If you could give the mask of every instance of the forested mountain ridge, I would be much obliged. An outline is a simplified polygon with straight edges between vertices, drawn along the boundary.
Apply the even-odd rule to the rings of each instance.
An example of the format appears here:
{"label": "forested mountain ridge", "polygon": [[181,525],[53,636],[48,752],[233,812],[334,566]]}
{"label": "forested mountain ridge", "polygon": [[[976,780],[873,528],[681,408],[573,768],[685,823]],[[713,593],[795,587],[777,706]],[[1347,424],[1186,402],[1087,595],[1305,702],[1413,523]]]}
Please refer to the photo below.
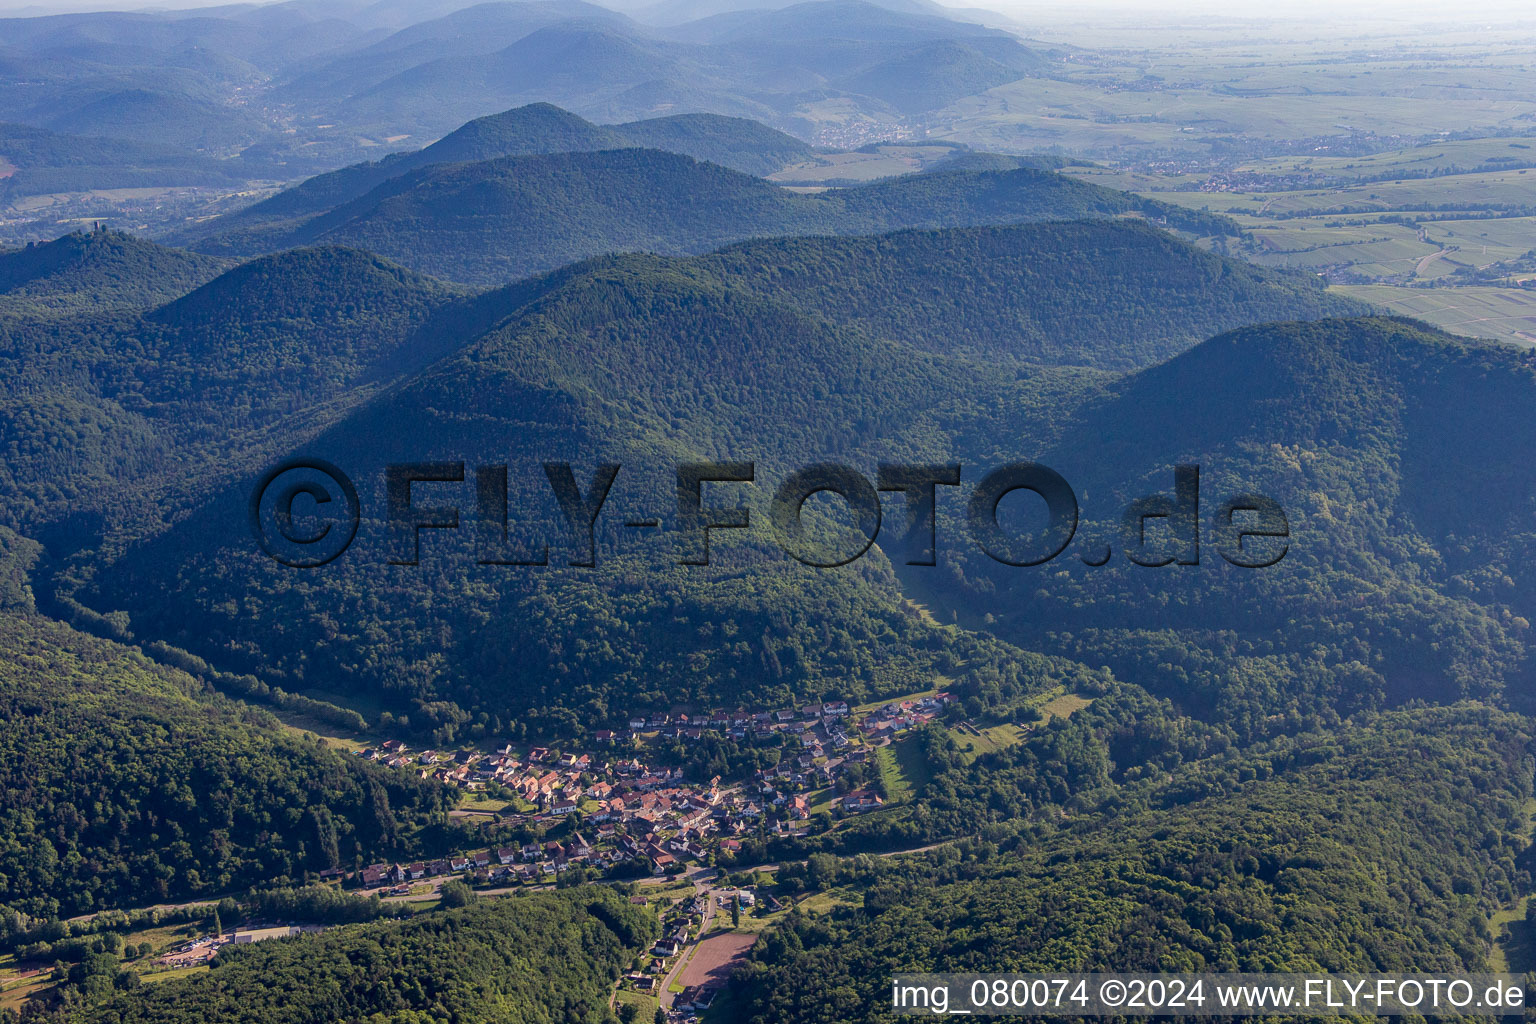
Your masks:
{"label": "forested mountain ridge", "polygon": [[442,821],[452,798],[445,787],[328,750],[282,730],[270,716],[216,696],[192,678],[115,644],[77,633],[59,623],[13,610],[0,612],[0,704],[7,725],[0,745],[0,905],[35,916],[67,916],[102,908],[214,895],[261,883],[280,883],[330,868],[414,851],[420,828]]}
{"label": "forested mountain ridge", "polygon": [[[1504,518],[1465,521],[1453,539],[1418,526],[1397,466],[1425,475],[1435,463],[1420,434],[1394,428],[1398,409],[1433,401],[1436,389],[1457,378],[1469,409],[1487,396],[1510,402],[1533,385],[1526,357],[1515,350],[1470,345],[1397,320],[1357,319],[1255,327],[1205,343],[1169,363],[1118,380],[1098,372],[991,368],[836,329],[822,319],[672,271],[638,277],[621,263],[573,277],[481,341],[315,437],[307,449],[376,481],[384,463],[411,460],[422,447],[476,464],[507,460],[522,549],[543,536],[557,565],[571,555],[536,463],[551,458],[626,465],[609,498],[616,510],[667,508],[671,463],[704,457],[754,459],[763,481],[825,457],[866,467],[893,457],[964,463],[972,485],[984,469],[1035,452],[1075,485],[1083,510],[1076,543],[1049,571],[1001,565],[968,542],[957,501],[942,501],[939,569],[895,569],[942,617],[1032,648],[1111,668],[1253,741],[1303,722],[1418,699],[1496,698],[1525,690],[1532,595],[1520,585],[1466,587],[1500,551],[1525,551],[1532,533],[1505,529]],[[596,534],[608,569],[595,572],[476,566],[469,535],[434,538],[421,569],[381,576],[388,536],[367,531],[347,557],[309,578],[316,590],[287,592],[282,568],[245,562],[232,492],[199,516],[205,530],[145,546],[102,574],[85,603],[124,611],[150,635],[271,672],[291,688],[316,671],[377,693],[381,686],[406,715],[450,694],[467,715],[589,721],[682,688],[699,701],[770,700],[836,688],[863,697],[877,677],[909,679],[970,654],[956,690],[975,693],[1013,654],[972,637],[931,632],[894,609],[900,592],[883,551],[835,574],[784,564],[765,530],[724,549],[718,569],[678,571],[671,539],[634,550],[611,518]],[[1119,514],[1134,497],[1170,492],[1175,463],[1202,465],[1202,565],[1148,569],[1126,559],[1159,555],[1169,538],[1153,535],[1140,553],[1124,547]],[[1269,570],[1236,569],[1222,558],[1212,517],[1227,497],[1255,490],[1275,498],[1287,514],[1291,554]],[[312,640],[278,649],[219,596],[252,593],[283,606],[285,627]],[[1487,440],[1424,480],[1435,494],[1458,464],[1476,478],[1499,475],[1505,448]],[[668,613],[696,629],[689,672],[660,621]],[[597,621],[627,621],[599,646],[574,641]],[[201,557],[167,573],[175,543],[195,545]],[[732,635],[752,637],[752,664],[732,661]],[[413,578],[425,571],[440,584],[429,606]],[[1081,563],[1108,545],[1117,556],[1107,569]],[[502,607],[494,634],[475,626],[488,607]],[[902,635],[871,662],[871,635]],[[704,615],[734,622],[724,637],[702,628]],[[770,486],[743,490],[761,515]],[[1250,418],[1285,426],[1272,440]],[[1176,388],[1157,382],[1160,374],[1188,375]],[[1289,387],[1281,363],[1309,380]],[[504,437],[521,436],[529,447],[509,452]],[[386,652],[365,637],[394,636]],[[1271,356],[1276,373],[1253,377]],[[587,703],[570,719],[572,693]]]}
{"label": "forested mountain ridge", "polygon": [[1367,307],[1328,294],[1313,277],[1267,274],[1190,246],[1135,219],[921,231],[850,238],[797,238],[740,243],[695,261],[727,285],[887,339],[903,341],[923,350],[988,359],[1005,358],[1043,365],[1083,365],[1111,371],[1145,367],[1178,353],[1231,324],[1367,313]]}
{"label": "forested mountain ridge", "polygon": [[[1366,303],[1528,342],[1536,68],[1510,59],[1529,29],[1492,21],[1471,41],[1263,14],[1200,24],[1037,10],[1030,26],[925,0],[294,0],[289,3],[0,19],[0,436],[0,1024],[651,1024],[869,1024],[890,1019],[890,978],[921,972],[1525,973],[1536,988],[1536,530],[1536,349],[1469,341]],[[732,942],[711,1010],[690,1016],[686,992]]]}
{"label": "forested mountain ridge", "polygon": [[[0,424],[13,453],[0,470],[0,493],[6,494],[4,523],[38,529],[72,511],[79,528],[102,508],[95,498],[157,480],[196,488],[198,473],[238,471],[239,452],[260,449],[266,432],[296,420],[336,414],[348,401],[434,359],[467,328],[454,318],[473,315],[458,303],[465,294],[367,254],[335,248],[285,252],[239,266],[170,302],[145,311],[105,311],[72,317],[0,320]],[[110,237],[80,243],[89,249],[147,246]],[[96,283],[88,290],[94,302],[107,294]],[[187,257],[201,267],[206,257]]]}
{"label": "forested mountain ridge", "polygon": [[0,122],[0,156],[13,170],[0,179],[0,199],[11,200],[27,196],[91,189],[151,187],[159,185],[230,185],[242,182],[244,169],[183,149],[139,141],[116,140],[61,134],[30,125]]}
{"label": "forested mountain ridge", "polygon": [[[956,171],[911,176],[869,186],[802,196],[754,177],[675,154],[631,149],[535,155],[420,168],[387,180],[361,196],[297,224],[258,225],[196,242],[198,251],[235,256],[314,243],[349,245],[378,253],[426,274],[471,283],[501,283],[598,254],[635,249],[673,254],[696,253],[750,237],[802,234],[872,234],[904,228],[936,228],[1143,214],[1202,235],[1236,230],[1222,217],[1168,207],[1046,171],[1023,168],[1004,171]],[[579,219],[567,215],[573,204],[584,212]]]}
{"label": "forested mountain ridge", "polygon": [[[538,460],[613,461],[629,466],[614,485],[613,508],[672,500],[666,465],[705,456],[757,459],[765,477],[819,457],[891,458],[897,452],[947,459],[993,449],[1014,430],[1045,437],[1052,419],[1092,394],[1102,370],[1063,372],[1053,366],[1132,366],[1179,349],[1226,321],[1346,311],[1313,285],[1283,276],[1253,274],[1141,224],[1109,221],[907,233],[881,238],[759,242],[691,260],[636,256],[599,259],[475,298],[497,327],[313,437],[304,448],[356,473],[369,521],[378,515],[377,469],[439,452],[473,464],[514,461],[512,504],[526,533],[547,525],[557,566],[566,557]],[[620,575],[475,568],[474,556],[451,542],[444,570],[454,581],[427,604],[413,570],[376,576],[385,561],[380,531],[365,531],[355,552],[309,579],[316,589],[285,593],[284,569],[245,561],[244,498],[233,489],[215,498],[191,529],[146,545],[101,575],[86,604],[128,610],[136,630],[287,678],[288,689],[321,675],[387,691],[405,715],[450,688],[463,707],[502,720],[529,715],[565,722],[578,693],[590,721],[614,712],[622,691],[656,702],[686,686],[700,699],[788,699],[807,688],[893,686],[945,664],[960,641],[910,620],[886,571],[876,567],[817,581],[772,563],[713,582],[666,565],[665,544]],[[208,617],[203,595],[237,586],[285,606],[286,628],[307,639],[275,650],[234,603]],[[1105,306],[1103,291],[1167,278],[1160,323],[1139,319],[1134,302]],[[600,646],[555,640],[585,617],[647,623]],[[703,626],[709,617],[733,620],[732,630],[681,643],[663,624],[670,614]],[[484,607],[503,606],[494,633],[473,626]],[[897,293],[913,297],[909,320],[887,310]],[[931,268],[948,262],[967,280],[965,289]],[[867,631],[890,637],[873,654],[858,638]],[[753,644],[750,665],[737,662],[737,635]],[[947,350],[935,351],[945,323],[956,325]],[[846,270],[860,260],[879,268],[867,278]],[[126,594],[154,591],[158,600],[126,602]],[[977,650],[978,666],[1009,655]],[[1118,282],[1099,281],[1100,268],[1115,268]],[[605,520],[599,537],[611,545],[614,526]]]}
{"label": "forested mountain ridge", "polygon": [[172,249],[124,233],[100,230],[65,235],[51,242],[0,253],[0,318],[39,318],[118,309],[147,308],[169,301],[204,283],[229,267],[228,261],[182,250]]}
{"label": "forested mountain ridge", "polygon": [[[991,614],[994,631],[1027,646],[1101,660],[1161,694],[1199,702],[1211,715],[1257,733],[1285,726],[1264,723],[1281,691],[1295,713],[1364,708],[1410,700],[1508,697],[1523,706],[1533,673],[1527,624],[1536,612],[1536,591],[1496,567],[1530,557],[1536,486],[1515,453],[1536,449],[1531,425],[1511,418],[1536,389],[1530,354],[1510,347],[1466,342],[1402,319],[1376,318],[1243,327],[1124,379],[1075,411],[1040,458],[1071,480],[1083,503],[1083,517],[1062,572],[1050,587],[957,545],[953,572],[936,576],[938,605],[965,615]],[[1177,463],[1200,465],[1200,565],[1153,568],[1130,564],[1119,512],[1142,494],[1172,495]],[[1215,518],[1227,497],[1255,490],[1279,502],[1288,523],[1287,541],[1254,541],[1261,554],[1288,545],[1282,562],[1260,571],[1227,565]],[[1140,559],[1194,558],[1194,551],[1156,523]],[[1079,563],[1108,545],[1117,556],[1100,570]],[[1241,635],[1241,649],[1221,637]]]}
{"label": "forested mountain ridge", "polygon": [[[1359,305],[1330,297],[1307,279],[1253,269],[1198,250],[1141,224],[1104,221],[900,234],[882,238],[755,242],[691,260],[627,257],[596,262],[479,295],[469,295],[360,252],[331,248],[296,250],[254,260],[159,308],[0,325],[0,364],[11,368],[0,402],[17,455],[0,480],[11,495],[9,524],[40,529],[57,521],[67,500],[82,514],[108,495],[115,504],[163,480],[194,488],[187,465],[219,455],[227,472],[240,472],[228,455],[289,447],[362,398],[474,341],[497,323],[524,314],[534,302],[584,318],[583,302],[623,280],[640,291],[670,280],[691,280],[714,301],[728,291],[755,295],[792,317],[810,317],[922,350],[944,341],[943,355],[1115,368],[1143,365],[1234,324],[1281,317],[1317,317],[1358,311]],[[762,337],[762,360],[775,360],[772,337]],[[79,442],[63,446],[57,436],[78,430]],[[1154,302],[1164,309],[1156,318],[1137,313]],[[176,250],[151,250],[179,260]]]}
{"label": "forested mountain ridge", "polygon": [[684,114],[615,125],[597,125],[548,103],[537,103],[472,120],[425,148],[321,174],[236,213],[189,228],[176,236],[183,241],[301,220],[359,198],[385,182],[413,170],[439,164],[475,162],[505,157],[618,149],[627,147],[648,148],[682,154],[751,174],[767,174],[811,153],[808,145],[753,121],[710,114]]}

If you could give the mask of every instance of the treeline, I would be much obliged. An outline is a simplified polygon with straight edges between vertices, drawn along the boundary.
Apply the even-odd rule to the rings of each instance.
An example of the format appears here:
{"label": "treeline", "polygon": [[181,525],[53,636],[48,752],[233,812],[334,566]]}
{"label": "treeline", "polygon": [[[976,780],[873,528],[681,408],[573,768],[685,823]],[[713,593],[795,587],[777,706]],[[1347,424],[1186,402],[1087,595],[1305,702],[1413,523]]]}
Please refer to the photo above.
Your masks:
{"label": "treeline", "polygon": [[126,904],[185,899],[259,885],[297,881],[317,872],[418,851],[427,827],[441,823],[453,796],[440,785],[350,758],[282,730],[269,717],[207,695],[194,680],[131,652],[39,619],[0,615],[0,714],[11,724],[0,738],[0,903],[34,917],[63,916]]}
{"label": "treeline", "polygon": [[1531,794],[1533,762],[1527,721],[1485,708],[1465,706],[1388,714],[1340,733],[1308,733],[1242,754],[1217,756],[1126,786],[1058,824],[978,821],[972,837],[922,857],[837,859],[820,855],[778,876],[787,891],[852,885],[862,900],[819,917],[795,913],[786,926],[761,938],[733,993],[735,1020],[778,1023],[882,1020],[890,976],[907,971],[1466,971],[1486,969],[1491,939],[1486,917],[1531,883],[1521,857],[1529,839],[1522,807]]}
{"label": "treeline", "polygon": [[14,952],[19,960],[46,963],[58,962],[77,963],[93,952],[126,953],[122,933],[197,921],[214,933],[247,921],[332,925],[349,924],[410,915],[413,909],[402,903],[384,903],[377,894],[364,895],[346,892],[333,885],[312,884],[300,887],[258,889],[239,899],[226,896],[215,902],[104,911],[85,917],[67,920],[56,918],[37,920],[10,907],[0,908],[0,947]]}
{"label": "treeline", "polygon": [[380,922],[222,950],[208,973],[117,994],[96,1005],[75,1007],[66,1019],[84,1024],[146,1024],[194,1021],[204,1024],[277,1024],[323,1020],[384,1020],[405,1024],[450,1020],[463,1024],[515,1020],[601,1024],[612,1020],[608,1004],[614,979],[658,934],[654,915],[609,887],[588,887],[519,898],[483,899],[465,907],[421,915],[403,922]]}

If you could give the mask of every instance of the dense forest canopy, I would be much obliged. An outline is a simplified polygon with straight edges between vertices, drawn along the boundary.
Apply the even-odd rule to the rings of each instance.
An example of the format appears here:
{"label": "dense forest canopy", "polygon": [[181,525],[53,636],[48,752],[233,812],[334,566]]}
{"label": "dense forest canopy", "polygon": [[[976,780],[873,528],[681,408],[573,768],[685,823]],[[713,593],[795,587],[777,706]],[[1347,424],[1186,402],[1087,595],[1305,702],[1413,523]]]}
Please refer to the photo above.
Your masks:
{"label": "dense forest canopy", "polygon": [[[882,1019],[890,975],[911,971],[1386,972],[1486,969],[1487,915],[1526,882],[1527,817],[1533,762],[1526,720],[1482,707],[1463,706],[1362,718],[1343,730],[1303,733],[1255,749],[1202,759],[1136,783],[1104,787],[1061,825],[1003,820],[968,839],[921,858],[812,858],[798,884],[854,886],[862,900],[823,916],[803,915],[758,942],[732,1008],[735,1019],[765,1022]],[[972,812],[987,807],[989,782],[995,799],[1016,791],[1004,765],[993,762],[954,776],[970,775]],[[1067,727],[1059,744],[1087,748],[1117,739]]]}
{"label": "dense forest canopy", "polygon": [[574,892],[537,894],[527,898],[483,901],[474,906],[428,914],[406,922],[370,924],[221,951],[215,969],[193,978],[165,982],[123,995],[75,1015],[72,1019],[99,1024],[196,1021],[226,1024],[274,1024],[323,1020],[457,1021],[469,1024],[507,1020],[596,1024],[613,1020],[608,1005],[613,977],[657,935],[654,915],[609,889],[598,887]]}
{"label": "dense forest canopy", "polygon": [[[1045,439],[1107,379],[1101,371],[1056,369],[1144,364],[1228,323],[1286,312],[1310,316],[1354,310],[1294,277],[1251,273],[1142,225],[1090,222],[749,244],[695,260],[628,256],[598,260],[467,300],[436,318],[495,323],[494,329],[310,439],[305,448],[357,474],[373,519],[382,465],[437,452],[474,464],[516,461],[511,502],[529,522],[559,531],[538,459],[609,460],[629,465],[614,487],[613,508],[671,502],[670,463],[708,457],[756,458],[765,479],[817,458],[989,459],[1009,435]],[[384,693],[391,710],[430,732],[535,715],[544,721],[606,723],[626,712],[619,698],[660,706],[668,692],[708,701],[785,700],[805,692],[892,693],[970,660],[973,643],[906,613],[882,555],[830,578],[748,555],[749,572],[680,569],[660,545],[591,574],[476,567],[465,532],[441,569],[388,568],[383,529],[365,528],[355,552],[292,589],[281,565],[252,565],[245,553],[244,498],[231,489],[184,528],[130,551],[85,603],[128,611],[137,629],[286,687]],[[1080,262],[1086,251],[1112,252],[1113,284],[1087,268],[1073,278],[1037,268]],[[1104,304],[1101,293],[1145,283],[1144,303]],[[253,603],[286,608],[280,642]],[[148,606],[114,596],[148,588],[166,595]],[[964,265],[968,289],[930,268]],[[891,311],[899,296],[926,295],[906,316]],[[184,595],[224,593],[188,612]],[[454,581],[434,595],[424,588],[443,571]],[[599,530],[608,551],[618,527],[606,517]],[[1137,311],[1159,305],[1165,312],[1154,324]],[[844,270],[859,262],[879,268],[862,277]],[[424,710],[446,697],[458,711]],[[936,322],[954,325],[942,336],[924,328]],[[1172,277],[1151,294],[1156,275]]]}
{"label": "dense forest canopy", "polygon": [[0,901],[13,910],[40,917],[218,894],[253,885],[291,880],[365,859],[409,853],[419,845],[417,831],[442,819],[450,800],[440,785],[348,758],[280,728],[269,715],[217,697],[191,678],[123,648],[38,617],[0,612],[0,707],[7,725],[0,743]]}

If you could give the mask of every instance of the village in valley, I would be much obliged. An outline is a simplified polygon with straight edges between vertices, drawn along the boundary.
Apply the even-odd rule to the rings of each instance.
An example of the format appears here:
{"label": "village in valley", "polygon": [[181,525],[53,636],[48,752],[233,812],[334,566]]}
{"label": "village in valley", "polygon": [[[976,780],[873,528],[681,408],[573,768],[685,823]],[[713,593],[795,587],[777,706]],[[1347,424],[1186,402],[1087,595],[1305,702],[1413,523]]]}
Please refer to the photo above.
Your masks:
{"label": "village in valley", "polygon": [[[669,1020],[688,1020],[707,1009],[756,936],[738,928],[745,914],[773,914],[786,908],[775,895],[754,885],[749,844],[778,836],[809,836],[830,830],[845,817],[873,812],[886,805],[884,773],[896,764],[888,749],[898,736],[933,721],[954,702],[953,694],[937,690],[855,709],[842,699],[792,708],[699,713],[683,707],[628,717],[626,727],[594,731],[590,750],[486,743],[474,748],[416,750],[398,739],[358,750],[356,755],[455,786],[464,794],[453,814],[458,823],[496,835],[523,834],[521,842],[490,842],[449,857],[406,863],[380,863],[326,876],[387,900],[432,899],[448,881],[466,881],[483,895],[600,879],[639,881],[633,902],[651,904],[661,918],[662,936],[615,985],[615,1008],[630,1000],[664,1009]],[[778,754],[776,764],[725,777],[691,778],[683,766],[662,763],[656,755],[666,747],[710,740],[762,745]]]}
{"label": "village in valley", "polygon": [[[829,829],[837,818],[878,810],[886,803],[875,753],[903,732],[931,721],[954,699],[948,692],[936,692],[856,711],[840,700],[791,709],[698,713],[681,709],[630,717],[626,728],[596,731],[593,750],[573,751],[546,746],[416,751],[397,739],[357,752],[361,756],[463,789],[467,800],[454,814],[462,820],[517,827],[540,836],[514,845],[498,845],[432,861],[366,866],[352,879],[367,888],[404,896],[418,880],[465,875],[478,884],[548,884],[573,867],[585,869],[588,876],[640,877],[680,872],[687,864],[732,863],[747,839],[810,834]],[[776,738],[782,743],[779,762],[736,781],[688,779],[682,767],[656,764],[647,753],[661,742],[700,740],[709,734],[744,742]]]}

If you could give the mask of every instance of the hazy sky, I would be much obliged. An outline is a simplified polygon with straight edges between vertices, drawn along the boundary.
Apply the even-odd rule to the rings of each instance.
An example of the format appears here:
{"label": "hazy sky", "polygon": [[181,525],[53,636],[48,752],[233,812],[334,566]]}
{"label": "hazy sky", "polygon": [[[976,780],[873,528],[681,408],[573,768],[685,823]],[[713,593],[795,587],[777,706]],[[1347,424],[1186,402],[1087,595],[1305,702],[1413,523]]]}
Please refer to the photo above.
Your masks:
{"label": "hazy sky", "polygon": [[[1321,18],[1346,17],[1350,19],[1424,20],[1472,22],[1490,19],[1536,21],[1531,0],[1470,0],[1449,6],[1440,0],[1319,0],[937,0],[950,6],[990,8],[1025,22],[1041,19],[1055,21],[1099,13],[1129,16],[1154,13],[1160,18],[1180,14],[1209,17],[1270,17]],[[9,16],[99,10],[181,9],[229,4],[232,0],[0,0],[0,11]],[[624,0],[611,6],[629,9],[643,5],[642,0]],[[465,0],[466,6],[479,0]]]}

